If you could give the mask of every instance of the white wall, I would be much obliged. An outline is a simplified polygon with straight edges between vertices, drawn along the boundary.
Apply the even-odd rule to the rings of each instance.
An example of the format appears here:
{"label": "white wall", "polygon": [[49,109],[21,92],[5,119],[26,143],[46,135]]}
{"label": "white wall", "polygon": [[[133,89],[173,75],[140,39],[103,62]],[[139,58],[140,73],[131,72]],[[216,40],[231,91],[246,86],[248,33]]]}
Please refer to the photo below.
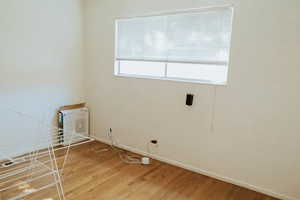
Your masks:
{"label": "white wall", "polygon": [[[216,87],[216,99],[214,131],[211,131],[211,124],[214,90],[214,86],[177,82],[128,78],[113,77],[114,47],[114,18],[136,16],[165,11],[214,5],[221,5],[227,1],[175,0],[121,0],[86,0],[84,4],[85,39],[86,43],[85,50],[87,73],[87,100],[92,112],[92,133],[101,140],[105,140],[105,134],[109,127],[113,128],[114,134],[121,144],[142,151],[146,151],[146,145],[149,140],[154,138],[159,140],[160,146],[156,155],[174,161],[178,161],[191,168],[224,178],[231,181],[286,199],[300,199],[300,125],[299,121],[300,103],[299,85],[300,61],[299,57],[300,47],[300,0],[294,0],[253,0],[245,1],[233,0],[235,11],[232,46],[232,51],[228,85],[224,87],[220,86]],[[187,92],[195,94],[195,105],[190,108],[185,106],[185,96]]]}
{"label": "white wall", "polygon": [[82,25],[81,4],[80,0],[28,0],[24,1],[16,0],[0,0],[0,109],[1,113],[0,118],[0,135],[2,148],[10,141],[17,144],[14,149],[9,149],[8,152],[23,152],[28,150],[32,145],[31,138],[40,133],[34,132],[30,128],[26,128],[18,122],[22,119],[18,115],[8,112],[6,108],[11,108],[31,115],[39,119],[46,119],[54,116],[55,109],[63,105],[77,103],[84,100],[83,88],[82,43]]}

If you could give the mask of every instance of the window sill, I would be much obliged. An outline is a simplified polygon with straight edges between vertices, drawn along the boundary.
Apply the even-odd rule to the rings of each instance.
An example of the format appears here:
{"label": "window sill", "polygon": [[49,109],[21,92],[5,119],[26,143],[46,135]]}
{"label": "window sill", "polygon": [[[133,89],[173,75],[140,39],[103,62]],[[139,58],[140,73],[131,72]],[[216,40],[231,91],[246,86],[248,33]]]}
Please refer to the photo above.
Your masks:
{"label": "window sill", "polygon": [[122,74],[114,74],[115,77],[126,78],[146,79],[161,80],[171,81],[180,82],[191,83],[205,85],[225,86],[227,86],[227,82],[216,82],[204,80],[185,79],[177,78],[176,78],[158,77],[142,75],[138,75]]}

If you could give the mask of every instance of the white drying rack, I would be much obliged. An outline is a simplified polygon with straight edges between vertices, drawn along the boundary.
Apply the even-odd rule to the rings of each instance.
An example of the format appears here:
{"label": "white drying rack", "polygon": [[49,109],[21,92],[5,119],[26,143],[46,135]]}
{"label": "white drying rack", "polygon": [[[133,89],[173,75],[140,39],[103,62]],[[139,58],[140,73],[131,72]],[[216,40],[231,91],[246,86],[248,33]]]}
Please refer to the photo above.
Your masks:
{"label": "white drying rack", "polygon": [[[62,130],[58,128],[44,124],[23,113],[10,111],[10,113],[14,117],[8,117],[4,121],[17,120],[13,127],[9,126],[13,122],[6,122],[0,121],[0,131],[4,131],[0,135],[0,163],[0,200],[37,199],[44,199],[37,195],[39,191],[55,188],[59,200],[65,200],[62,180],[61,175],[65,166],[69,153],[70,147],[87,143],[93,141],[93,139],[79,134],[75,132],[73,127],[68,127],[68,132],[64,126],[64,136],[57,133]],[[12,137],[11,141],[5,141],[13,132],[15,135],[19,128],[21,133],[27,134],[29,132],[33,135],[30,139],[25,135],[16,138]],[[32,149],[26,153],[14,152],[14,149],[19,149],[16,147],[24,145],[22,144],[25,143]],[[5,129],[1,129],[2,124]],[[79,141],[81,142],[73,143],[75,141]]]}

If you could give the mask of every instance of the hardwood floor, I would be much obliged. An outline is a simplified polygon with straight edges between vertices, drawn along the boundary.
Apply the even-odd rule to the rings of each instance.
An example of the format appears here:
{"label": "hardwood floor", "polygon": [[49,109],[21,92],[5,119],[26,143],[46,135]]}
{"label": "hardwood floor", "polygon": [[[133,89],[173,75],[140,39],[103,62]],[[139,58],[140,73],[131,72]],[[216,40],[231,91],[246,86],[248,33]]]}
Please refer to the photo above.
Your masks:
{"label": "hardwood floor", "polygon": [[[122,163],[117,155],[111,151],[98,151],[107,146],[107,145],[97,142],[83,145],[72,149],[70,156],[63,175],[65,195],[67,200],[276,200],[275,198],[269,197],[262,194],[198,174],[164,163],[157,161],[153,161],[151,165],[147,166],[135,165],[130,165]],[[55,188],[52,188],[35,194],[26,199],[47,200],[54,200],[58,199]],[[6,200],[4,196],[0,196],[0,200]]]}

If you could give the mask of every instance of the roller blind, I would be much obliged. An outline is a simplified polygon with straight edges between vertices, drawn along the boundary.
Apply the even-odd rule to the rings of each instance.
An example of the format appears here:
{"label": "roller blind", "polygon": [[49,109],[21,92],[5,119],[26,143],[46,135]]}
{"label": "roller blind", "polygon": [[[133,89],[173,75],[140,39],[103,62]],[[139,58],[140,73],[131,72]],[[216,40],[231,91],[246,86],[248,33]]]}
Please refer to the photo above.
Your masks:
{"label": "roller blind", "polygon": [[168,15],[164,16],[151,16],[117,20],[117,42],[116,59],[126,61],[139,61],[181,63],[193,63],[210,65],[227,65],[229,60],[232,20],[233,10],[229,7],[224,8],[220,8],[204,10],[186,13]]}

